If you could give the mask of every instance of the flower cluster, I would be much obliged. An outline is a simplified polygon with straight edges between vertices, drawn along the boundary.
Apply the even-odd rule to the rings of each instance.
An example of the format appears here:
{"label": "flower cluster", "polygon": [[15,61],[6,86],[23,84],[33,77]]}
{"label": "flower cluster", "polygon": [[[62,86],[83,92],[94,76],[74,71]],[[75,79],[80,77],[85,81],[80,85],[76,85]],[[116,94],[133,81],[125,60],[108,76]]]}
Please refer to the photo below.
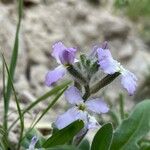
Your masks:
{"label": "flower cluster", "polygon": [[[81,82],[83,80],[85,81],[80,83],[78,80],[78,84],[82,87],[82,86],[85,88],[85,91],[84,97],[82,94],[82,88],[79,90],[76,86],[71,86],[65,93],[65,97],[68,102],[72,105],[72,108],[71,108],[63,114],[59,116],[55,122],[55,126],[56,125],[58,129],[61,129],[78,119],[83,120],[86,129],[94,128],[100,125],[98,123],[96,120],[91,114],[92,113],[98,113],[96,114],[106,113],[110,110],[109,109],[106,103],[100,98],[89,98],[91,93],[90,92],[89,77],[87,80],[84,76],[84,73],[80,72],[73,68],[76,62],[80,63],[81,62],[76,59],[75,60],[75,56],[77,49],[73,48],[67,48],[60,42],[53,44],[53,50],[52,55],[60,65],[53,70],[48,72],[46,76],[45,82],[47,86],[51,86],[54,83],[60,79],[65,75],[70,65],[73,72],[74,79],[75,79],[79,77]],[[91,54],[88,58],[88,62],[86,68],[88,68],[89,62],[90,60],[93,64],[93,59],[98,67],[105,73],[110,76],[110,77],[99,81],[105,81],[106,83],[103,82],[103,88],[105,86],[109,83],[115,78],[113,77],[111,78],[111,75],[118,73],[115,77],[116,78],[119,74],[121,78],[121,83],[126,90],[128,91],[129,95],[133,95],[136,89],[137,85],[137,79],[135,75],[129,71],[124,68],[118,61],[114,60],[112,56],[108,47],[107,43],[105,43],[100,47],[97,46],[93,48],[93,50]],[[88,73],[89,69],[87,69]],[[98,83],[102,83],[102,82],[98,82]],[[99,84],[95,84],[96,86]],[[87,88],[89,88],[89,90],[86,89]],[[109,81],[106,80],[108,79]],[[94,59],[93,58],[94,55]]]}

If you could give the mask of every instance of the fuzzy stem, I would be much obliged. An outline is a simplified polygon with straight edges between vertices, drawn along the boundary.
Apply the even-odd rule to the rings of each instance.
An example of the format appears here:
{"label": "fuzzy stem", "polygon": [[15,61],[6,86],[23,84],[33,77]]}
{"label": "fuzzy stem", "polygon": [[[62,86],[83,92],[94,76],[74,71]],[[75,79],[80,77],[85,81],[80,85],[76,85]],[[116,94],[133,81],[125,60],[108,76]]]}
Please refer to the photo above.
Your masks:
{"label": "fuzzy stem", "polygon": [[86,85],[84,86],[85,90],[85,94],[83,96],[84,101],[88,100],[87,99],[90,95],[90,89],[89,85]]}
{"label": "fuzzy stem", "polygon": [[82,91],[82,88],[79,82],[78,81],[74,81],[74,86],[80,91]]}
{"label": "fuzzy stem", "polygon": [[108,75],[101,80],[96,83],[96,84],[91,87],[91,93],[93,94],[97,92],[101,89],[106,86],[110,83],[121,74],[118,72],[115,73],[111,75]]}
{"label": "fuzzy stem", "polygon": [[119,109],[120,107],[120,113],[122,121],[125,117],[124,106],[124,99],[123,94],[120,94],[119,97],[119,107],[120,105]]}
{"label": "fuzzy stem", "polygon": [[86,83],[87,85],[87,81],[85,77],[76,69],[75,69],[73,65],[68,65],[67,68],[68,72],[74,77],[76,78],[74,79],[76,79],[80,82],[85,85]]}

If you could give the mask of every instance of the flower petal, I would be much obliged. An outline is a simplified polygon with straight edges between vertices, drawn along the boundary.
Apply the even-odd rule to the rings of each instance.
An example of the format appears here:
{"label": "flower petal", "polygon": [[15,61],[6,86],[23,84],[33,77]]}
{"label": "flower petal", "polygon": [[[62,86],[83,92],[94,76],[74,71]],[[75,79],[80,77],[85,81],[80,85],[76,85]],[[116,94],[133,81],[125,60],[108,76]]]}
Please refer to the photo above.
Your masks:
{"label": "flower petal", "polygon": [[108,106],[107,105],[104,101],[104,100],[97,98],[96,99],[92,99],[85,102],[87,109],[91,111],[99,114],[108,112],[109,110]]}
{"label": "flower petal", "polygon": [[73,64],[75,60],[75,53],[73,52],[67,51],[69,50],[64,50],[59,57],[60,60],[63,65]]}
{"label": "flower petal", "polygon": [[74,61],[75,57],[75,54],[77,50],[78,49],[73,48],[69,48],[65,47],[65,46],[62,42],[58,42],[53,45],[53,50],[52,55],[56,60],[59,64],[61,63],[65,65],[68,64],[72,64],[75,60]]}
{"label": "flower petal", "polygon": [[88,119],[89,117],[89,119],[87,128],[90,129],[95,129],[100,127],[100,125],[95,118],[95,117],[89,115]]}
{"label": "flower petal", "polygon": [[107,59],[113,59],[113,58],[109,50],[109,49],[98,48],[97,51],[98,56],[98,60],[101,61]]}
{"label": "flower petal", "polygon": [[60,79],[65,75],[66,71],[66,70],[63,66],[59,66],[53,70],[48,72],[45,79],[45,84],[48,86],[50,86],[54,83]]}
{"label": "flower petal", "polygon": [[118,71],[119,71],[119,65],[120,65],[117,61],[113,59],[111,54],[109,50],[107,49],[103,50],[105,49],[99,48],[97,49],[98,59],[99,62],[97,63],[101,66],[100,67],[104,72],[105,73],[109,74],[113,74]]}
{"label": "flower petal", "polygon": [[55,43],[52,47],[53,49],[52,56],[56,59],[57,63],[61,64],[59,63],[61,63],[59,57],[61,54],[66,48],[62,42],[59,42]]}
{"label": "flower petal", "polygon": [[61,129],[67,126],[73,122],[79,119],[84,121],[84,123],[87,119],[87,114],[82,111],[78,110],[77,107],[74,107],[68,110],[68,111],[63,114],[59,116],[55,122],[56,127],[59,129]]}
{"label": "flower petal", "polygon": [[67,101],[71,104],[78,104],[82,102],[83,102],[82,96],[81,93],[76,87],[72,86],[65,92],[65,97]]}
{"label": "flower petal", "polygon": [[125,71],[121,72],[121,83],[126,90],[128,91],[129,95],[133,95],[136,89],[137,85],[137,78],[134,74],[127,70],[123,70]]}

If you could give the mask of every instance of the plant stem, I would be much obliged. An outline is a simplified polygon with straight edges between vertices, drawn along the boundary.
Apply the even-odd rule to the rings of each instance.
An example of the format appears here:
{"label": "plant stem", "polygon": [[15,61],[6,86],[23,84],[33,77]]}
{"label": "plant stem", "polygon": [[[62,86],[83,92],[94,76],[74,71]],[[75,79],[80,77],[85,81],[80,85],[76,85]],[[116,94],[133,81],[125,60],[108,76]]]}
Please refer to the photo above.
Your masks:
{"label": "plant stem", "polygon": [[125,115],[124,110],[124,99],[123,94],[119,94],[119,102],[120,108],[119,106],[120,110],[121,119],[124,119]]}
{"label": "plant stem", "polygon": [[87,85],[87,81],[85,77],[76,69],[75,69],[73,65],[68,65],[67,68],[68,72],[74,77],[76,77],[74,78],[78,80],[76,81],[78,81],[85,85],[86,83]]}
{"label": "plant stem", "polygon": [[85,94],[83,96],[84,101],[88,100],[87,99],[90,95],[90,89],[89,85],[86,85],[84,86],[85,90]]}
{"label": "plant stem", "polygon": [[82,91],[82,88],[79,82],[78,81],[74,81],[74,86],[80,91]]}
{"label": "plant stem", "polygon": [[121,121],[120,117],[117,113],[116,111],[110,110],[109,113],[116,125],[117,127],[121,122]]}
{"label": "plant stem", "polygon": [[97,92],[101,89],[106,86],[110,83],[121,74],[118,72],[115,73],[111,75],[108,75],[101,80],[96,83],[96,84],[91,87],[91,91],[89,91],[93,94]]}

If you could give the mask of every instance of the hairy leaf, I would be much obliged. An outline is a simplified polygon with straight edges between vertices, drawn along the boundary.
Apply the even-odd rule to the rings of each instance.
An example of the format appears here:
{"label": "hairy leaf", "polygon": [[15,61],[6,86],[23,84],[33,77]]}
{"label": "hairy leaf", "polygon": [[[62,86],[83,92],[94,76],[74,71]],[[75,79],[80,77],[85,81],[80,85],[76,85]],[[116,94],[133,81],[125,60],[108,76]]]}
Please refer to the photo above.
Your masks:
{"label": "hairy leaf", "polygon": [[84,125],[83,121],[79,120],[81,121],[77,120],[66,127],[60,130],[54,134],[49,138],[47,140],[43,145],[44,148],[49,148],[54,146],[61,145],[65,144],[75,136],[84,126]]}
{"label": "hairy leaf", "polygon": [[140,149],[137,143],[143,137],[150,131],[150,100],[145,100],[137,105],[127,119],[124,120],[121,124],[116,130],[114,134],[113,142],[111,148],[111,150],[138,150]]}
{"label": "hairy leaf", "polygon": [[110,147],[112,140],[113,132],[113,128],[111,123],[109,123],[104,125],[103,125],[96,134],[94,138],[92,143],[91,150],[109,150],[110,148]]}

